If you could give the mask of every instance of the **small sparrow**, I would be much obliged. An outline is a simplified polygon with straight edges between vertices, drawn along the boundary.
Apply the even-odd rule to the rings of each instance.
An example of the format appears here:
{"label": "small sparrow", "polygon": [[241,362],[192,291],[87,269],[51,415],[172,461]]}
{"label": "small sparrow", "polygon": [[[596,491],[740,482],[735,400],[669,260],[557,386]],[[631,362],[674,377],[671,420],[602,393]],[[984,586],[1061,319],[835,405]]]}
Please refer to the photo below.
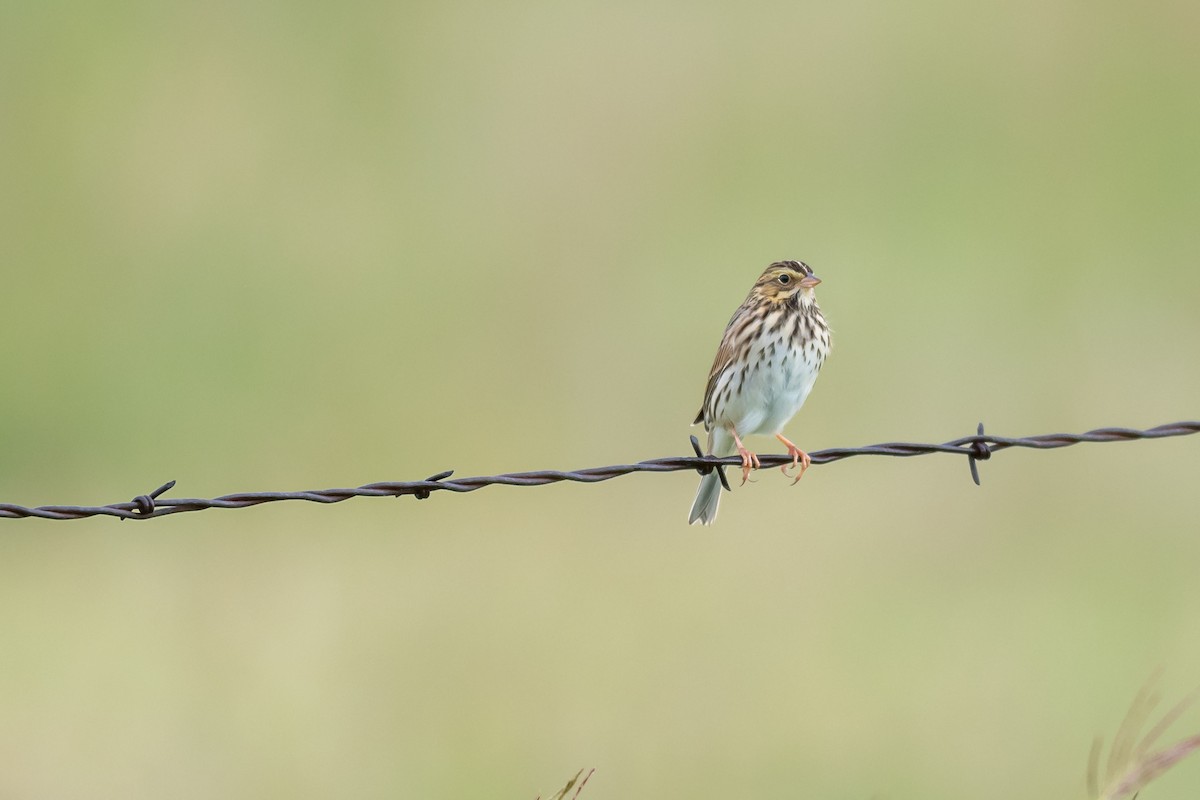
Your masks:
{"label": "small sparrow", "polygon": [[[814,287],[821,282],[808,265],[797,261],[779,261],[767,267],[728,324],[710,372],[702,406],[693,424],[703,422],[708,433],[708,453],[724,457],[736,451],[742,458],[743,485],[752,469],[760,468],[759,458],[743,446],[742,437],[752,434],[773,435],[786,446],[793,463],[780,467],[783,472],[799,466],[793,486],[812,462],[807,454],[780,433],[783,427],[803,405],[831,348],[830,330],[815,300]],[[722,485],[716,469],[703,476],[689,516],[689,523],[711,524],[716,518]]]}

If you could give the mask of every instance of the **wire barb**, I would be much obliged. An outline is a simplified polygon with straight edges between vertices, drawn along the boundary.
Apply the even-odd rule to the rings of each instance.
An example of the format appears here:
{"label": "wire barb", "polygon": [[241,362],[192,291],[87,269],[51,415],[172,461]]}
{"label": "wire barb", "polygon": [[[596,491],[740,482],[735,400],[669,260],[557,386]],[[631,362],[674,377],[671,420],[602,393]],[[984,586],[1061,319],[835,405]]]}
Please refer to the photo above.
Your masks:
{"label": "wire barb", "polygon": [[[709,474],[716,468],[718,477],[725,491],[732,491],[724,471],[723,467],[706,462],[696,467],[696,471],[702,476]],[[689,440],[697,458],[702,460],[712,458],[703,452],[695,435],[690,435]]]}
{"label": "wire barb", "polygon": [[[441,487],[426,487],[416,488],[413,493],[414,497],[418,500],[423,500],[429,498],[434,488],[439,488]],[[454,471],[453,469],[440,472],[425,479],[425,483],[436,483],[453,475]],[[404,495],[396,495],[400,497]]]}
{"label": "wire barb", "polygon": [[[33,508],[0,502],[0,518],[36,518],[60,520],[107,516],[123,519],[146,519],[213,508],[237,509],[290,499],[329,504],[355,497],[414,496],[424,500],[434,491],[472,492],[489,485],[530,486],[562,482],[596,483],[636,472],[710,471],[716,468],[728,490],[722,467],[741,464],[738,456],[718,457],[703,454],[695,436],[690,437],[696,457],[665,457],[632,464],[588,468],[576,471],[547,470],[446,480],[454,471],[441,472],[422,481],[373,483],[355,488],[292,492],[255,492],[226,495],[211,499],[156,499],[176,484],[173,480],[148,495],[139,496],[132,501],[104,506],[44,506]],[[1088,442],[1108,442],[1163,438],[1200,433],[1200,420],[1164,424],[1145,430],[1122,428],[1102,428],[1079,434],[1050,434],[1018,438],[984,435],[982,422],[974,435],[941,444],[887,443],[855,448],[834,448],[810,453],[811,464],[825,464],[856,456],[910,457],[938,453],[966,455],[975,483],[979,483],[976,461],[988,460],[996,452],[1014,447],[1047,450]],[[785,454],[759,455],[762,468],[791,464],[792,456]]]}
{"label": "wire barb", "polygon": [[971,445],[968,457],[968,461],[970,472],[974,482],[977,486],[981,485],[977,465],[977,461],[982,461],[990,459],[992,452],[984,438],[984,422],[979,422],[977,430],[977,436]]}
{"label": "wire barb", "polygon": [[130,518],[147,518],[154,515],[155,507],[155,500],[164,493],[175,486],[176,480],[171,480],[154,491],[147,495],[141,495],[136,497],[131,501],[135,508],[136,514],[129,517],[120,517],[121,521]]}

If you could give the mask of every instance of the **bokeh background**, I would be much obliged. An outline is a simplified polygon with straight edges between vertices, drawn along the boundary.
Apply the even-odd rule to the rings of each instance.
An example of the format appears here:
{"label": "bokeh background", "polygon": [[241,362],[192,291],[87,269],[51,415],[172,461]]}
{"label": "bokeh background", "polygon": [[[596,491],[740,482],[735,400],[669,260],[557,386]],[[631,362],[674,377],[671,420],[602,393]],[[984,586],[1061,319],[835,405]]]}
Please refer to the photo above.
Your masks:
{"label": "bokeh background", "polygon": [[[1200,415],[1200,6],[1190,2],[828,3],[87,3],[49,1],[0,10],[0,268],[3,274],[0,500],[27,505],[116,503],[178,478],[177,498],[415,479],[452,467],[461,475],[617,463],[688,452],[687,434],[723,324],[767,262],[800,257],[816,267],[836,349],[790,435],[807,449],[962,437],[981,420],[1000,436],[1157,424]],[[1160,667],[1168,700],[1200,684],[1200,440],[1180,439],[998,455],[975,488],[958,458],[858,459],[812,469],[798,487],[770,471],[726,497],[715,528],[686,526],[696,475],[633,476],[611,482],[321,506],[300,503],[176,516],[148,523],[0,521],[0,791],[11,797],[532,797],[553,792],[582,766],[599,768],[583,797],[1079,797],[1092,736],[1113,732],[1137,690]],[[1155,798],[1195,797],[1200,763],[1185,763],[1154,785]],[[1200,711],[1189,711],[1172,735],[1200,732]]]}

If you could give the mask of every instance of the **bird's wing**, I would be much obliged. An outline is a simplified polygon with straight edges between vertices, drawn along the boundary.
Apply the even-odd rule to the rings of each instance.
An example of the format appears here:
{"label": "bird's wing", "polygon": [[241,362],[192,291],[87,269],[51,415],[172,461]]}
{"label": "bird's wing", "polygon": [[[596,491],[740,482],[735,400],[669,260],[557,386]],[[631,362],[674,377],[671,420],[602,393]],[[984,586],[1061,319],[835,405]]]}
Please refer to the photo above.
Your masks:
{"label": "bird's wing", "polygon": [[704,421],[705,411],[708,407],[713,393],[722,374],[734,359],[736,347],[735,343],[734,324],[738,317],[736,313],[727,326],[712,365],[708,379],[701,408],[693,424]]}

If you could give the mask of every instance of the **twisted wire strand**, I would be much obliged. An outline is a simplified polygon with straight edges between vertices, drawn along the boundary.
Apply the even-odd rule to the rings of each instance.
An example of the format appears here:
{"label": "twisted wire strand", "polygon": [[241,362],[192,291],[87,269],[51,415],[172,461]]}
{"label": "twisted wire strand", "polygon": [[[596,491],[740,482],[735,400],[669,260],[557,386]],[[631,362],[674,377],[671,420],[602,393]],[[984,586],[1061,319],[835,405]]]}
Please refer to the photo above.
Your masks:
{"label": "twisted wire strand", "polygon": [[[62,520],[107,516],[123,519],[147,519],[214,508],[236,509],[274,502],[297,500],[328,504],[356,497],[397,497],[411,495],[423,500],[436,491],[466,493],[491,485],[532,486],[568,481],[592,484],[640,471],[653,473],[695,470],[703,474],[723,466],[740,466],[740,458],[703,456],[695,436],[690,439],[697,456],[659,458],[632,464],[595,467],[572,471],[546,470],[460,478],[451,482],[452,469],[419,481],[373,483],[353,488],[290,492],[250,492],[230,494],[210,499],[157,499],[176,484],[173,480],[151,493],[137,497],[133,501],[100,506],[51,505],[32,508],[0,502],[0,518],[34,518]],[[986,435],[980,423],[977,433],[941,444],[893,442],[854,448],[833,448],[809,453],[813,464],[825,464],[857,456],[911,457],[939,453],[967,456],[974,482],[979,483],[976,462],[989,459],[993,453],[1015,447],[1043,450],[1061,448],[1085,442],[1109,442],[1164,438],[1200,433],[1200,421],[1180,421],[1143,430],[1109,427],[1078,434],[1048,434],[1017,438]],[[791,456],[783,454],[759,455],[763,468],[791,464]]]}

